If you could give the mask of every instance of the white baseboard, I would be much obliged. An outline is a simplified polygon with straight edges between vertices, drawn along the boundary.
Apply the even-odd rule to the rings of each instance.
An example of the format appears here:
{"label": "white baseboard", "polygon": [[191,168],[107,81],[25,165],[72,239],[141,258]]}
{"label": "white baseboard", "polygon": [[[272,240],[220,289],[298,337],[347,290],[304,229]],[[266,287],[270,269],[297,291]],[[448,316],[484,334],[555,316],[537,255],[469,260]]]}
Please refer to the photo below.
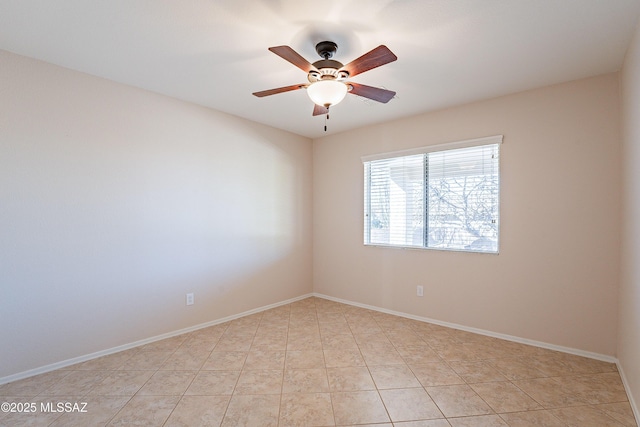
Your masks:
{"label": "white baseboard", "polygon": [[622,381],[629,400],[630,405],[636,421],[636,425],[640,426],[640,411],[633,396],[632,392],[628,384],[627,378],[621,365],[618,360],[616,363]]}
{"label": "white baseboard", "polygon": [[561,346],[505,334],[497,333],[490,331],[438,320],[409,314],[392,310],[333,297],[318,293],[314,293],[313,296],[345,304],[367,309],[410,319],[434,324],[473,333],[519,343],[585,357],[611,363],[616,363],[619,361],[615,357],[568,347]]}
{"label": "white baseboard", "polygon": [[280,302],[261,307],[223,318],[163,334],[100,351],[47,365],[3,377],[0,377],[0,385],[63,368],[76,364],[136,347],[197,330],[216,325],[281,306],[314,296],[311,294],[306,294],[301,296],[293,298]]}

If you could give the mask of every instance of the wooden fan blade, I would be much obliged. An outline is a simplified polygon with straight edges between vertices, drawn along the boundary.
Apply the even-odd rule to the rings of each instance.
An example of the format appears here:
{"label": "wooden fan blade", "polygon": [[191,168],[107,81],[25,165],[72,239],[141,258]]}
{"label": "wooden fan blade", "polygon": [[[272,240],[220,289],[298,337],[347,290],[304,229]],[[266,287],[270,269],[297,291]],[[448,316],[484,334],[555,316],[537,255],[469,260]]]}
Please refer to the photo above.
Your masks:
{"label": "wooden fan blade", "polygon": [[397,60],[397,56],[384,45],[381,45],[376,48],[361,56],[343,67],[342,70],[348,71],[351,77],[364,72]]}
{"label": "wooden fan blade", "polygon": [[306,86],[305,84],[295,84],[297,85],[292,85],[284,87],[277,88],[253,93],[254,96],[261,97],[277,94],[294,90],[300,89]]}
{"label": "wooden fan blade", "polygon": [[350,93],[370,99],[377,101],[377,102],[386,103],[390,100],[395,96],[396,92],[380,88],[365,85],[351,82],[347,83],[352,87]]}
{"label": "wooden fan blade", "polygon": [[328,110],[329,111],[326,107],[317,105],[318,104],[314,104],[313,116],[323,115],[328,114]]}
{"label": "wooden fan blade", "polygon": [[288,46],[277,46],[268,48],[272,52],[296,66],[307,73],[313,70],[317,69],[310,63],[290,47]]}

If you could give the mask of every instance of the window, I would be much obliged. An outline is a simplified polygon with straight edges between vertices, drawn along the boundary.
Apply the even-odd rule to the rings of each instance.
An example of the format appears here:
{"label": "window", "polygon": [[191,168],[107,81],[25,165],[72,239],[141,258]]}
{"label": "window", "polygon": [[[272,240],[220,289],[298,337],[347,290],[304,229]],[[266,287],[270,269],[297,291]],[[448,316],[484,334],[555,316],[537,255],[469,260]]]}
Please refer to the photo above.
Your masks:
{"label": "window", "polygon": [[364,244],[377,245],[493,253],[498,253],[499,235],[499,148],[503,136],[491,137],[374,156],[363,157],[365,178],[364,211]]}

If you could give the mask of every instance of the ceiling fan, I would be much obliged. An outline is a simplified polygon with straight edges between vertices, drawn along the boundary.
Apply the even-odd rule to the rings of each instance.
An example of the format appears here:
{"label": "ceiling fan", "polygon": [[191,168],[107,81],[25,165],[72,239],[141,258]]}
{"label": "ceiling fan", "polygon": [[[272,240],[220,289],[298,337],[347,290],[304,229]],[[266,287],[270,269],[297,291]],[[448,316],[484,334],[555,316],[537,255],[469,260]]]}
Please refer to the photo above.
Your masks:
{"label": "ceiling fan", "polygon": [[263,97],[280,93],[306,88],[309,96],[314,103],[313,116],[328,114],[329,108],[341,102],[348,92],[363,97],[382,103],[386,103],[395,96],[396,92],[388,90],[347,81],[348,79],[364,72],[397,60],[397,56],[390,51],[386,46],[381,45],[359,57],[346,65],[331,59],[337,50],[337,44],[330,41],[322,41],[316,45],[316,52],[323,58],[311,64],[289,46],[282,46],[270,47],[269,50],[307,73],[308,83],[297,84],[253,93],[256,97]]}

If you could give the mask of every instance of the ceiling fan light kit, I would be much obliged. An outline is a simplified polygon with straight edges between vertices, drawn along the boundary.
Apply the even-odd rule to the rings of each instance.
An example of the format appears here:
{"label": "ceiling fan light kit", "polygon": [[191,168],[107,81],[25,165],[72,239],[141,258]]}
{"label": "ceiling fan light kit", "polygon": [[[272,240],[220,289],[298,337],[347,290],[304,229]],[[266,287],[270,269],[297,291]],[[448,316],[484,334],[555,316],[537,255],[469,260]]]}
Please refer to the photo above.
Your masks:
{"label": "ceiling fan light kit", "polygon": [[350,82],[346,80],[361,73],[397,60],[396,56],[384,45],[379,46],[349,63],[345,66],[341,62],[331,59],[337,50],[337,45],[330,41],[324,41],[316,44],[316,52],[323,58],[311,64],[289,46],[278,46],[269,48],[269,50],[307,73],[308,84],[293,85],[252,93],[258,97],[262,97],[299,89],[306,88],[309,97],[315,105],[313,112],[313,116],[328,114],[329,107],[336,105],[344,99],[347,93],[350,93],[382,103],[386,103],[395,96],[395,92],[380,88]]}
{"label": "ceiling fan light kit", "polygon": [[307,93],[310,99],[316,104],[328,108],[341,102],[345,97],[348,91],[348,87],[345,83],[335,80],[321,80],[310,84],[307,88]]}

